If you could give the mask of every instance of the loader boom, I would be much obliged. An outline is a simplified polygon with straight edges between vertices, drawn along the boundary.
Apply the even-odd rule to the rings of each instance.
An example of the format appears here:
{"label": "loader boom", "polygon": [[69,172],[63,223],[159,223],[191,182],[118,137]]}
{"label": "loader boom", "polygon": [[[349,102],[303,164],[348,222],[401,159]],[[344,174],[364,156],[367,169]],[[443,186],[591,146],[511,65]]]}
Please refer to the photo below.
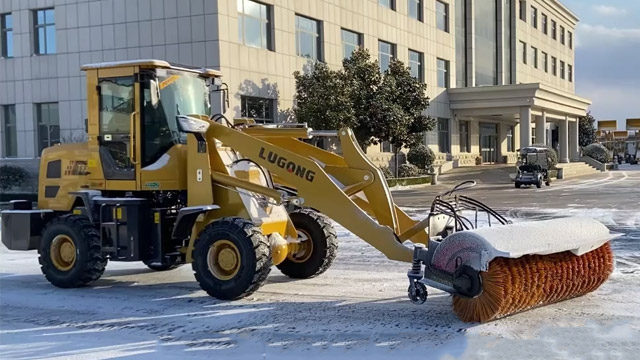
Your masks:
{"label": "loader boom", "polygon": [[[383,253],[390,259],[408,262],[412,261],[412,250],[402,245],[397,236],[417,224],[394,204],[388,187],[381,172],[366,157],[356,142],[351,129],[343,129],[338,132],[343,154],[340,156],[323,150],[286,135],[286,129],[250,128],[238,130],[213,122],[207,135],[209,144],[214,144],[216,139],[247,157],[297,189],[299,205],[316,209],[328,216]],[[418,231],[411,238],[414,242],[427,243],[427,235],[425,231]],[[290,133],[294,136],[300,135],[299,129],[291,129]]]}

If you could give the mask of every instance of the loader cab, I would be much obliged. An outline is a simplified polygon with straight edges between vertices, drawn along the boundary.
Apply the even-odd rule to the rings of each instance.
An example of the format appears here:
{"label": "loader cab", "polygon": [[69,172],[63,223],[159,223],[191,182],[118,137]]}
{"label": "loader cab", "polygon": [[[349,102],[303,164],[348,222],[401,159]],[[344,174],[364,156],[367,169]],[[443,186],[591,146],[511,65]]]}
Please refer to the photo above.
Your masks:
{"label": "loader cab", "polygon": [[186,188],[183,168],[186,162],[186,134],[180,131],[177,122],[178,115],[192,115],[209,117],[211,113],[210,90],[212,79],[219,78],[220,74],[212,70],[178,67],[163,61],[151,60],[141,60],[87,65],[82,68],[87,73],[89,153],[90,188],[98,190],[133,191],[152,190],[182,190]]}

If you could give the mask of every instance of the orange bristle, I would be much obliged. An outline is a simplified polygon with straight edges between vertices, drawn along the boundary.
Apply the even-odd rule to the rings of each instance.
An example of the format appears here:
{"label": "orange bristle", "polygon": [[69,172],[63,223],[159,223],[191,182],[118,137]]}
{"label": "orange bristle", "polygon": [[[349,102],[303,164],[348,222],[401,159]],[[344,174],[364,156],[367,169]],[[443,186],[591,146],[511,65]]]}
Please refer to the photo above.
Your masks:
{"label": "orange bristle", "polygon": [[481,274],[483,285],[483,293],[473,300],[454,296],[453,301],[454,312],[465,322],[486,322],[536,307],[546,305],[584,295],[596,289],[605,282],[613,270],[613,255],[609,242],[599,248],[577,257],[570,252],[565,252],[547,255],[528,255],[518,258],[496,258],[489,265],[488,271]]}

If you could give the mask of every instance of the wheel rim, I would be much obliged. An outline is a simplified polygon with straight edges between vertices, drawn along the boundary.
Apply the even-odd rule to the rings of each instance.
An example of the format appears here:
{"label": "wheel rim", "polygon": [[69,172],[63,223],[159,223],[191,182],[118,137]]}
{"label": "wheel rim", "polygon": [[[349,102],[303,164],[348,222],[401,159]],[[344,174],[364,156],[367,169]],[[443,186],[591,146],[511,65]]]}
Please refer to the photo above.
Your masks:
{"label": "wheel rim", "polygon": [[235,244],[228,240],[217,240],[209,249],[207,258],[208,260],[208,266],[211,273],[217,278],[221,280],[229,280],[236,276],[240,268],[241,260],[240,252],[239,251]]}
{"label": "wheel rim", "polygon": [[66,235],[58,235],[53,240],[50,249],[50,257],[56,269],[63,271],[69,271],[74,265],[76,261],[76,246],[72,239]]}
{"label": "wheel rim", "polygon": [[311,256],[313,252],[313,242],[311,241],[311,237],[308,232],[304,230],[299,229],[297,230],[298,238],[298,251],[289,254],[288,257],[289,260],[296,263],[303,263],[307,261]]}

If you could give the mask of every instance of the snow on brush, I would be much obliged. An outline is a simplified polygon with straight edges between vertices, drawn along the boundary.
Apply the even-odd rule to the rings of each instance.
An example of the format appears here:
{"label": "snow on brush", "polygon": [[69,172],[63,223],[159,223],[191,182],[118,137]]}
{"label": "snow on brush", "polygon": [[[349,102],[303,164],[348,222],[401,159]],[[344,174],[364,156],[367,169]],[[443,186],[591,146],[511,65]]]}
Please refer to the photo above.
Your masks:
{"label": "snow on brush", "polygon": [[[189,265],[169,272],[155,273],[136,263],[109,263],[104,276],[91,287],[76,289],[59,289],[50,285],[39,271],[36,253],[10,251],[0,245],[0,359],[97,359],[120,358],[147,359],[203,358],[232,359],[387,359],[391,356],[431,359],[574,359],[635,359],[640,349],[640,275],[638,263],[640,221],[637,214],[580,210],[595,217],[613,230],[625,233],[619,244],[613,243],[619,267],[620,257],[631,265],[617,272],[596,292],[583,297],[536,309],[483,325],[462,323],[452,313],[450,295],[431,289],[425,305],[415,306],[406,299],[408,264],[393,262],[340,226],[336,226],[340,240],[339,255],[331,269],[317,278],[299,281],[286,278],[274,267],[266,285],[249,298],[232,302],[215,301],[198,288]],[[524,209],[507,213],[515,221],[571,215],[565,212]],[[427,215],[426,209],[406,209],[412,217],[420,219]]]}

